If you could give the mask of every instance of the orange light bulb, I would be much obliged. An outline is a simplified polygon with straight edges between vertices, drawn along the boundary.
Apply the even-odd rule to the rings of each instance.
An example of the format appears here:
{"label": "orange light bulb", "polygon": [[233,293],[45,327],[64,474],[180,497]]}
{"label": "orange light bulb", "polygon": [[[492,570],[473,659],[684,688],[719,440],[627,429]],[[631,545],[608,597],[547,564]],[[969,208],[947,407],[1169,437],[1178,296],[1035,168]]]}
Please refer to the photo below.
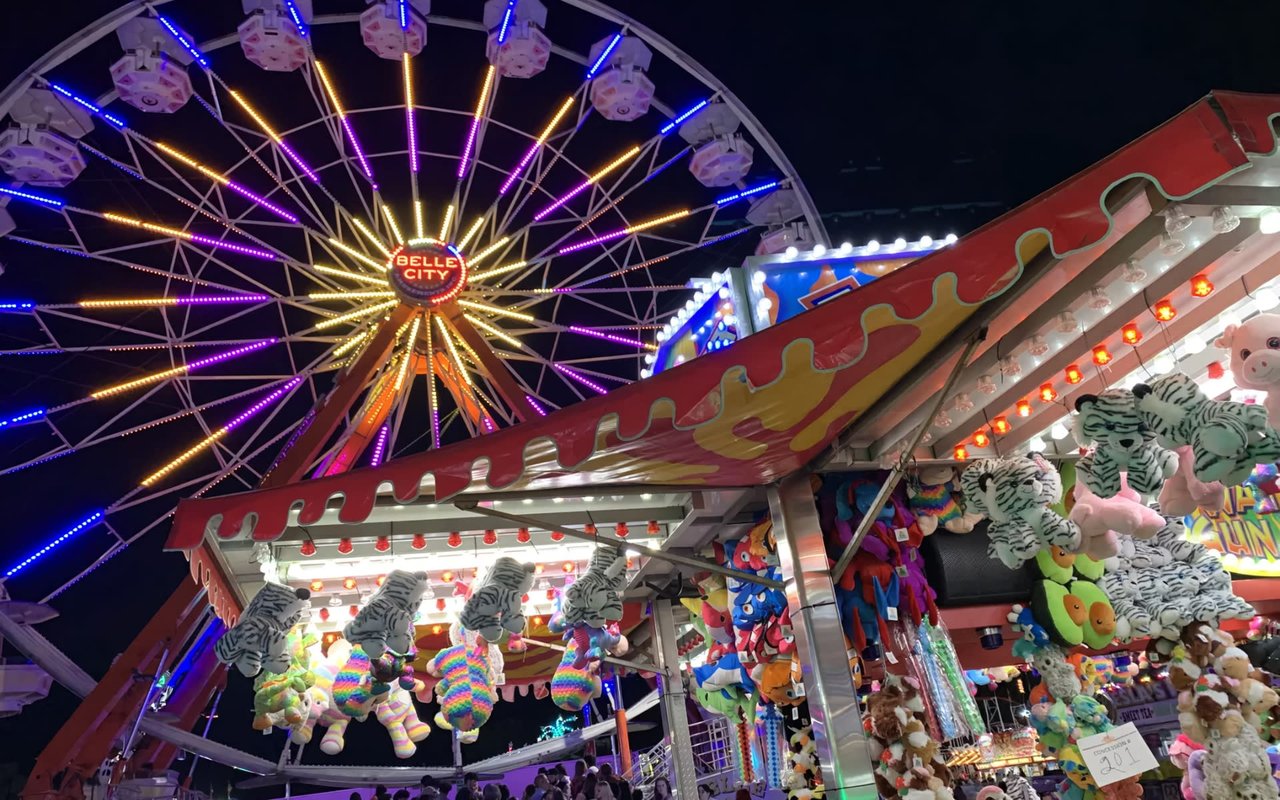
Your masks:
{"label": "orange light bulb", "polygon": [[967,449],[962,445],[957,445],[954,449],[954,456],[956,460],[962,461],[967,459],[968,457]]}
{"label": "orange light bulb", "polygon": [[1051,383],[1045,383],[1040,387],[1039,394],[1043,402],[1050,403],[1054,401],[1058,396],[1058,394]]}
{"label": "orange light bulb", "polygon": [[1166,298],[1158,302],[1153,309],[1156,317],[1160,322],[1165,323],[1172,321],[1176,317],[1177,312],[1170,300]]}
{"label": "orange light bulb", "polygon": [[987,433],[984,431],[978,430],[973,437],[973,443],[976,447],[983,448],[987,447],[990,443],[990,439]]}
{"label": "orange light bulb", "polygon": [[310,582],[310,590],[313,592],[319,592],[324,589],[324,585],[323,581],[317,579]]}
{"label": "orange light bulb", "polygon": [[1112,356],[1105,345],[1098,345],[1093,348],[1092,355],[1094,363],[1100,366],[1104,366],[1108,364],[1112,361]]}
{"label": "orange light bulb", "polygon": [[1078,365],[1076,364],[1072,364],[1064,369],[1065,378],[1068,383],[1073,385],[1078,384],[1082,381],[1083,375]]}
{"label": "orange light bulb", "polygon": [[1209,296],[1213,292],[1215,287],[1208,277],[1206,273],[1201,273],[1194,276],[1190,282],[1190,292],[1193,297],[1202,298]]}
{"label": "orange light bulb", "polygon": [[349,590],[353,590],[357,587],[357,582],[355,578],[348,577],[343,580],[343,585],[345,589]]}
{"label": "orange light bulb", "polygon": [[1142,334],[1135,323],[1128,323],[1121,328],[1122,338],[1128,345],[1136,346],[1142,339]]}
{"label": "orange light bulb", "polygon": [[1002,435],[1006,434],[1011,430],[1011,426],[1006,417],[1004,416],[997,416],[992,421],[992,428],[997,434]]}
{"label": "orange light bulb", "polygon": [[1021,417],[1029,417],[1032,412],[1031,404],[1029,400],[1025,399],[1022,399],[1016,402],[1016,413]]}

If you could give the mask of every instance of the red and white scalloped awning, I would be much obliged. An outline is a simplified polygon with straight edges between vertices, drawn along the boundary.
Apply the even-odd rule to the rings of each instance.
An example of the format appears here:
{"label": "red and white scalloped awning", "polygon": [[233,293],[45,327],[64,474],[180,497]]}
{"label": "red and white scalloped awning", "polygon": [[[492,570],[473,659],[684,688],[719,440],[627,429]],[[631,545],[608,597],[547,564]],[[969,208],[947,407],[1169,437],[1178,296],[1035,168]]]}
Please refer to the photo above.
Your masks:
{"label": "red and white scalloped awning", "polygon": [[854,419],[927,358],[985,300],[1009,288],[1029,260],[1048,247],[1058,256],[1098,244],[1112,232],[1104,203],[1109,190],[1131,178],[1153,179],[1170,198],[1190,195],[1249,165],[1249,155],[1273,152],[1272,120],[1280,111],[1280,97],[1218,92],[1083,172],[948,247],[860,289],[750,337],[729,348],[547,416],[482,437],[363,470],[246,493],[181,502],[166,547],[193,550],[208,531],[223,539],[276,540],[297,508],[301,525],[316,523],[332,498],[344,523],[363,522],[373,508],[379,486],[387,483],[400,503],[428,495],[440,502],[469,490],[520,490],[557,487],[660,484],[717,487],[769,483],[799,468],[829,445]]}

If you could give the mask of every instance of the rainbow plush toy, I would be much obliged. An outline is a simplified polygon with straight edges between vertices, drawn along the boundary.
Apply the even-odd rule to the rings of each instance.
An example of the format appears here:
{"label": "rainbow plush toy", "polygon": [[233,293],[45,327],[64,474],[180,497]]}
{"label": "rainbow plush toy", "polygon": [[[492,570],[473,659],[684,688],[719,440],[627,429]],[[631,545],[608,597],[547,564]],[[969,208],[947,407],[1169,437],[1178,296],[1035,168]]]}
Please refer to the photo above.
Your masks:
{"label": "rainbow plush toy", "polygon": [[417,751],[416,743],[426,739],[431,731],[430,727],[418,717],[412,694],[405,688],[396,685],[389,693],[384,701],[378,704],[375,713],[379,722],[386,728],[392,740],[394,751],[398,759],[411,758]]}
{"label": "rainbow plush toy", "polygon": [[378,699],[371,691],[370,658],[359,646],[352,646],[343,639],[331,644],[329,656],[332,662],[343,654],[349,654],[340,668],[335,671],[331,690],[332,703],[318,721],[329,728],[321,743],[321,750],[327,754],[332,755],[342,752],[345,746],[345,733],[352,720],[364,722]]}
{"label": "rainbow plush toy", "polygon": [[553,675],[550,686],[551,696],[555,705],[563,710],[574,712],[581,710],[592,698],[600,696],[602,689],[599,677],[595,670],[595,664],[590,662],[584,666],[577,666],[577,645],[571,641]]}
{"label": "rainbow plush toy", "polygon": [[436,726],[448,730],[458,730],[464,735],[471,735],[489,719],[496,698],[487,643],[467,643],[465,631],[456,625],[451,634],[455,644],[438,652],[428,665],[427,671],[439,680],[435,687],[435,693],[440,702],[441,710],[435,716]]}

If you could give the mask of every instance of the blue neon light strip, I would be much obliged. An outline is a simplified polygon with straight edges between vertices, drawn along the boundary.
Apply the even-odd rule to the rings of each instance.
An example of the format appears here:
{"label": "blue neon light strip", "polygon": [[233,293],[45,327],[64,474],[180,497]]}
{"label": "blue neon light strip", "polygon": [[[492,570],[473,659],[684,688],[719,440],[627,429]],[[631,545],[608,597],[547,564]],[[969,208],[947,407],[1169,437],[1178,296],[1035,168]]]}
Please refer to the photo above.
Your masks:
{"label": "blue neon light strip", "polygon": [[0,193],[6,194],[14,197],[31,201],[37,202],[57,208],[63,208],[64,202],[58,199],[21,190],[0,186]]}
{"label": "blue neon light strip", "polygon": [[308,36],[308,28],[303,19],[298,8],[293,0],[284,0],[284,4],[298,30],[300,36],[304,38]]}
{"label": "blue neon light strip", "polygon": [[505,43],[513,16],[517,0],[509,0],[499,31],[497,42],[500,45]]}
{"label": "blue neon light strip", "polygon": [[779,184],[776,180],[765,184],[763,184],[729,195],[720,198],[715,201],[717,205],[723,205],[735,202],[746,197],[777,187]]}
{"label": "blue neon light strip", "polygon": [[124,121],[101,108],[101,107],[73,93],[59,84],[54,83],[50,83],[49,88],[58,93],[63,95],[101,117],[119,129],[126,127]]}
{"label": "blue neon light strip", "polygon": [[4,578],[9,578],[20,572],[78,533],[96,526],[103,521],[103,511],[97,511],[57,537],[7,571]]}
{"label": "blue neon light strip", "polygon": [[409,26],[408,0],[398,0],[398,5],[400,25],[402,29],[407,31]]}
{"label": "blue neon light strip", "polygon": [[201,67],[208,68],[209,63],[205,55],[166,17],[162,15],[157,15],[157,19],[164,25],[178,42],[193,58]]}
{"label": "blue neon light strip", "polygon": [[606,62],[611,54],[623,37],[622,32],[614,35],[612,39],[604,49],[589,70],[587,74],[588,79],[593,78]]}
{"label": "blue neon light strip", "polygon": [[0,429],[19,425],[39,419],[43,418],[46,414],[46,409],[40,408],[17,415],[6,420],[0,420]]}
{"label": "blue neon light strip", "polygon": [[33,310],[35,306],[34,302],[28,301],[4,300],[0,300],[0,312],[24,311]]}
{"label": "blue neon light strip", "polygon": [[665,136],[690,117],[709,104],[709,100],[704,99],[669,122],[660,129],[659,134]]}

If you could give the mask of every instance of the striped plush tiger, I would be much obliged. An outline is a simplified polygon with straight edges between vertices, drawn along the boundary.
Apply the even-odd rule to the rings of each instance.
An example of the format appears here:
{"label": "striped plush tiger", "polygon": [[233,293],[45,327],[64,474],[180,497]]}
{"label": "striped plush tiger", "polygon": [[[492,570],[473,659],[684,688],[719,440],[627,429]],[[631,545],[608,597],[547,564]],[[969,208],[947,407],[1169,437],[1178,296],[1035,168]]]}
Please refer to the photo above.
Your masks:
{"label": "striped plush tiger", "polygon": [[1058,546],[1070,551],[1077,549],[1081,539],[1080,527],[1049,508],[1062,499],[1062,484],[1056,470],[1041,458],[1009,457],[997,459],[984,459],[971,464],[962,475],[961,484],[970,508],[984,511],[990,518],[988,556],[999,560],[1011,569],[1017,569],[1046,545]]}
{"label": "striped plush tiger", "polygon": [[625,581],[625,556],[618,550],[606,547],[598,547],[593,553],[588,568],[564,593],[561,608],[562,620],[568,625],[583,624],[602,629],[607,623],[619,621],[623,615],[620,593]]}
{"label": "striped plush tiger", "polygon": [[424,572],[411,572],[393,569],[368,603],[343,630],[343,636],[354,645],[358,644],[371,658],[378,658],[387,648],[400,655],[408,653],[413,643],[413,618],[429,585],[428,575]]}
{"label": "striped plush tiger", "polygon": [[531,588],[535,566],[530,563],[522,563],[511,557],[504,556],[496,559],[481,581],[472,591],[459,617],[459,622],[465,629],[476,632],[487,642],[497,642],[507,634],[518,634],[524,629],[525,621],[522,611],[522,596]]}
{"label": "striped plush tiger", "polygon": [[1076,401],[1075,437],[1081,446],[1094,448],[1077,463],[1077,477],[1096,495],[1103,498],[1115,497],[1121,490],[1121,472],[1125,473],[1130,487],[1146,498],[1158,493],[1165,479],[1173,474],[1177,466],[1176,455],[1156,444],[1156,435],[1145,429],[1133,392],[1125,389],[1111,389],[1097,395],[1089,394],[1081,395]]}
{"label": "striped plush tiger", "polygon": [[301,621],[309,606],[310,591],[268,582],[255,596],[236,625],[220,637],[215,647],[215,655],[222,664],[235,666],[245,677],[254,677],[264,668],[269,672],[279,674],[288,671],[290,660],[286,640],[288,632]]}
{"label": "striped plush tiger", "polygon": [[1160,377],[1148,384],[1137,384],[1133,390],[1143,423],[1156,434],[1160,445],[1167,448],[1191,446],[1194,461],[1192,471],[1200,481],[1236,484],[1243,482],[1259,463],[1269,463],[1280,459],[1280,434],[1268,425],[1266,410],[1263,406],[1211,399],[1185,374],[1175,373]]}

